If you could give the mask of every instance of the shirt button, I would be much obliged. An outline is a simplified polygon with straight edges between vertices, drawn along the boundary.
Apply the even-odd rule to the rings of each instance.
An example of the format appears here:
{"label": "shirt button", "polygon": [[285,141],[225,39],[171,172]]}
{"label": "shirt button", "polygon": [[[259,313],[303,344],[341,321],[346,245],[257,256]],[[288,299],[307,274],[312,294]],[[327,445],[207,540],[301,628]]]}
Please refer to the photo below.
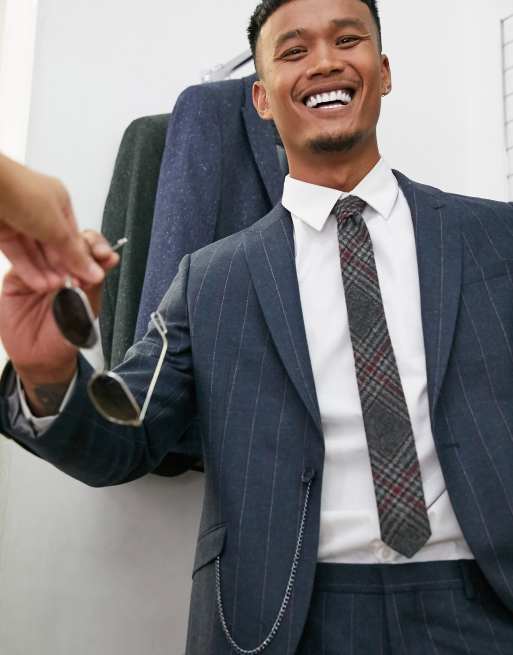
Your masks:
{"label": "shirt button", "polygon": [[385,545],[384,544],[381,550],[381,557],[382,561],[387,562],[388,562],[394,559],[394,552],[392,549]]}
{"label": "shirt button", "polygon": [[373,540],[370,545],[372,551],[377,560],[384,563],[392,561],[395,559],[396,555],[394,551],[380,540]]}
{"label": "shirt button", "polygon": [[381,559],[381,551],[383,544],[380,540],[373,540],[370,545],[372,552],[377,559]]}

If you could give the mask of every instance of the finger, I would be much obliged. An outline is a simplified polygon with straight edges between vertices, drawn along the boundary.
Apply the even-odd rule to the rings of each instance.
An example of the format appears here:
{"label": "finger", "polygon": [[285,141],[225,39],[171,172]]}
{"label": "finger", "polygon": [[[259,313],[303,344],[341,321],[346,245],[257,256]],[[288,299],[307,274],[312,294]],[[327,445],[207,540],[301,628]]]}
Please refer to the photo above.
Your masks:
{"label": "finger", "polygon": [[43,251],[44,255],[46,259],[49,263],[51,267],[55,272],[61,279],[63,284],[65,284],[67,278],[72,277],[67,269],[62,262],[60,258],[59,253],[56,253],[54,248],[45,244],[39,244]]}
{"label": "finger", "polygon": [[2,243],[2,250],[11,263],[15,272],[23,281],[28,286],[32,289],[39,292],[45,292],[51,290],[52,286],[52,280],[45,260],[41,258],[40,254],[34,243],[21,237]]}
{"label": "finger", "polygon": [[78,226],[73,207],[71,198],[67,190],[64,186],[59,180],[54,178],[57,185],[57,193],[62,211],[69,224],[70,224],[75,232],[78,232]]}
{"label": "finger", "polygon": [[[107,260],[103,260],[100,262],[103,267],[104,274],[109,272],[112,269],[116,267],[119,262],[119,256],[114,253],[111,259]],[[82,287],[86,291],[89,293],[95,291],[93,290],[97,289],[101,296],[101,292],[103,287],[103,283],[97,284],[92,284],[78,280],[77,280],[75,284]]]}
{"label": "finger", "polygon": [[[32,286],[28,285],[25,281],[13,267],[4,275],[2,282],[2,294],[7,295],[19,295],[32,294],[34,290]],[[46,293],[46,290],[42,291]]]}
{"label": "finger", "polygon": [[38,242],[26,237],[21,237],[20,241],[24,250],[30,258],[32,263],[38,270],[42,272],[46,279],[48,287],[53,290],[59,288],[65,283],[65,279],[51,264],[46,257],[42,245]]}
{"label": "finger", "polygon": [[109,256],[112,251],[112,249],[109,243],[101,233],[90,229],[82,231],[82,235],[93,255],[98,258],[104,258]]}
{"label": "finger", "polygon": [[[59,179],[52,177],[41,176],[45,181],[46,193],[41,203],[40,222],[45,221],[41,225],[42,235],[35,237],[41,241],[51,243],[63,242],[70,236],[77,236],[79,232],[76,219],[73,211],[71,198],[65,186],[61,183]],[[52,225],[54,229],[49,233]]]}
{"label": "finger", "polygon": [[92,284],[98,284],[103,280],[104,276],[103,269],[95,260],[95,258],[87,243],[80,234],[70,236],[56,246],[55,250],[58,250],[58,256],[59,264],[63,266],[68,272],[83,281]]}
{"label": "finger", "polygon": [[[45,246],[39,242],[35,242],[34,246],[35,254],[37,261],[41,267],[46,267],[46,274],[52,289],[57,289],[62,287],[66,283],[67,271],[62,266],[58,264],[54,266],[50,260],[48,259]],[[30,244],[33,240],[28,240]]]}
{"label": "finger", "polygon": [[[44,243],[39,242],[39,243],[50,266],[54,270],[63,278],[67,276],[76,277],[70,270],[70,266],[63,261],[63,249],[52,244]],[[72,266],[76,266],[76,261],[73,259]],[[92,257],[89,254],[88,257]]]}
{"label": "finger", "polygon": [[77,222],[69,193],[62,183],[57,178],[52,178],[58,206],[56,210],[63,219],[59,223],[59,233],[55,240],[48,239],[46,242],[49,246],[47,253],[53,265],[60,270],[64,269],[66,273],[74,275],[83,281],[90,284],[99,284],[103,279],[104,275],[102,267],[98,265],[87,244],[78,230]]}
{"label": "finger", "polygon": [[108,270],[117,265],[119,261],[119,255],[113,251],[112,247],[102,234],[92,230],[84,230],[83,236],[91,251],[92,255],[104,270]]}
{"label": "finger", "polygon": [[[10,187],[14,189],[11,200],[14,210],[2,216],[2,225],[9,225],[17,233],[53,246],[59,253],[58,260],[66,270],[91,283],[97,283],[103,279],[103,272],[85,246],[77,228],[76,221],[68,192],[59,180],[32,171],[12,162],[9,170],[13,181]],[[57,268],[56,258],[51,257],[49,261],[53,267]]]}

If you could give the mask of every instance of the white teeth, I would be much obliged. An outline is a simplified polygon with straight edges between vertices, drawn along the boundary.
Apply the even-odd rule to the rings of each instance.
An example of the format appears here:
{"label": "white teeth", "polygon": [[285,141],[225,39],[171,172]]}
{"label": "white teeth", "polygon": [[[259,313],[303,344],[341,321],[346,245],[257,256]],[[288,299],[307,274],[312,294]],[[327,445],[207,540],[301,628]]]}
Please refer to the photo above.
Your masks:
{"label": "white teeth", "polygon": [[308,98],[305,105],[309,108],[315,108],[319,105],[325,103],[340,102],[344,105],[349,105],[352,99],[352,96],[350,92],[346,90],[339,90],[337,91],[327,92],[320,94],[313,95]]}

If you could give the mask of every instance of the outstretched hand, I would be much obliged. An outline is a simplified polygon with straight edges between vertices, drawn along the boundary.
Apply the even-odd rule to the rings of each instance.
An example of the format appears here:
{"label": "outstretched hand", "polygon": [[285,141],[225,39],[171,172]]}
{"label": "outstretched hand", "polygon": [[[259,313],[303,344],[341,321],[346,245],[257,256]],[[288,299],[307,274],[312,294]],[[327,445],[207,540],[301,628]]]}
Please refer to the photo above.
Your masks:
{"label": "outstretched hand", "polygon": [[102,268],[95,262],[78,230],[69,194],[59,180],[32,171],[0,154],[0,249],[10,261],[19,276],[27,286],[36,291],[43,292],[56,288],[63,283],[66,274],[71,274],[84,283],[93,284],[101,282],[103,275]]}
{"label": "outstretched hand", "polygon": [[[76,369],[77,349],[62,336],[55,322],[52,310],[52,303],[56,288],[51,291],[33,290],[14,267],[6,276],[0,298],[0,337],[14,367],[20,375],[31,406],[41,415],[47,413],[37,396],[36,390],[43,385],[46,389],[50,385],[67,385],[73,376]],[[119,258],[102,235],[92,231],[86,231],[81,238],[88,252],[105,273],[117,265]],[[95,314],[99,313],[102,283],[93,285],[80,285],[87,294]]]}

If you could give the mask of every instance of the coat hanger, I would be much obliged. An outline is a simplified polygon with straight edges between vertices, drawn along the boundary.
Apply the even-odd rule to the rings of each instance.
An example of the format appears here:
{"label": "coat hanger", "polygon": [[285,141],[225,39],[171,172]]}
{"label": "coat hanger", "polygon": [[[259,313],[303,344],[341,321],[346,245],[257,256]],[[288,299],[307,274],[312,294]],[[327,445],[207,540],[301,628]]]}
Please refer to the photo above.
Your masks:
{"label": "coat hanger", "polygon": [[202,82],[214,82],[226,79],[233,73],[240,68],[251,61],[253,57],[252,56],[251,50],[248,49],[225,64],[219,65],[205,72],[202,76]]}

